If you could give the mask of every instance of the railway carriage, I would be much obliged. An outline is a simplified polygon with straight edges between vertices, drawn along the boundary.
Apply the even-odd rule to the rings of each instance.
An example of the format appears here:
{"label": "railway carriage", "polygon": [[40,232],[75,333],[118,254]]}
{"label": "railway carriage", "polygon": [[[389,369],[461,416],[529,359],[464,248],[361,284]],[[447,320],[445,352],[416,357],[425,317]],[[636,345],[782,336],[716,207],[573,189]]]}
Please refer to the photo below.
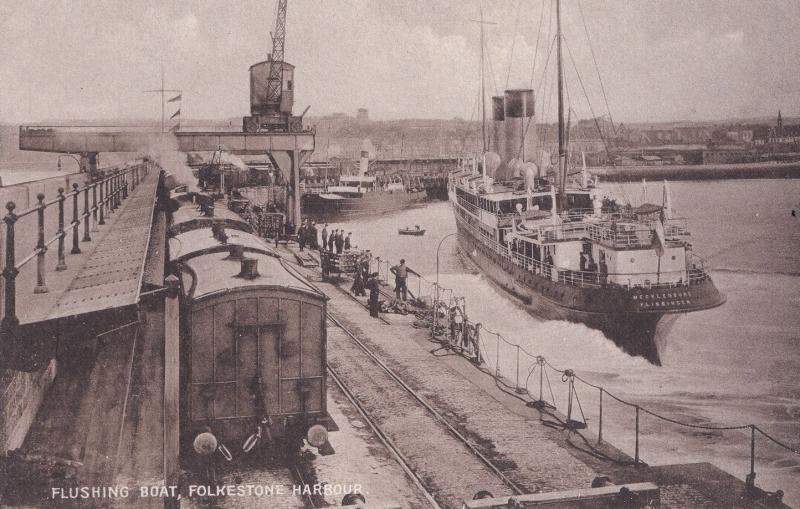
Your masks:
{"label": "railway carriage", "polygon": [[230,462],[266,450],[292,451],[305,439],[324,454],[333,452],[327,441],[327,430],[336,428],[326,408],[326,297],[285,264],[283,260],[245,226],[242,220],[227,213],[220,217],[202,218],[198,207],[185,202],[174,214],[169,243],[170,269],[181,280],[181,449],[184,459],[218,453]]}

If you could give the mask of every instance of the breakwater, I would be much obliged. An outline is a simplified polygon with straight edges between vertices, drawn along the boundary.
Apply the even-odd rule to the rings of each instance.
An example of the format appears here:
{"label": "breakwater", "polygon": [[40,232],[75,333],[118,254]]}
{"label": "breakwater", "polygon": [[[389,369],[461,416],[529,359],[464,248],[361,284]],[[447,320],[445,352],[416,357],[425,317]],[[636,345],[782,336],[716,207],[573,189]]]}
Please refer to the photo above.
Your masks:
{"label": "breakwater", "polygon": [[751,179],[771,179],[800,178],[800,162],[779,163],[775,162],[760,163],[689,165],[639,166],[604,167],[590,168],[590,173],[599,177],[601,181],[613,181],[617,182],[636,181],[643,179],[694,180]]}

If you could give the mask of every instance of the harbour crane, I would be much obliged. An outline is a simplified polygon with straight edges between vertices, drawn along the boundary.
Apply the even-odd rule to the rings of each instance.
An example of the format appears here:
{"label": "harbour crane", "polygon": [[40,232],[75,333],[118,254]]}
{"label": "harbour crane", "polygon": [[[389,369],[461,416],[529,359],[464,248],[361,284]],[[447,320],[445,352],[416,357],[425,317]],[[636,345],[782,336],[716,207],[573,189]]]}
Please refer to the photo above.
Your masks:
{"label": "harbour crane", "polygon": [[243,118],[243,131],[248,132],[301,132],[303,128],[302,119],[305,112],[298,116],[292,115],[294,79],[294,66],[284,61],[286,29],[287,0],[278,0],[277,5],[274,30],[271,34],[272,51],[267,60],[253,65],[250,69],[250,93],[251,115]]}

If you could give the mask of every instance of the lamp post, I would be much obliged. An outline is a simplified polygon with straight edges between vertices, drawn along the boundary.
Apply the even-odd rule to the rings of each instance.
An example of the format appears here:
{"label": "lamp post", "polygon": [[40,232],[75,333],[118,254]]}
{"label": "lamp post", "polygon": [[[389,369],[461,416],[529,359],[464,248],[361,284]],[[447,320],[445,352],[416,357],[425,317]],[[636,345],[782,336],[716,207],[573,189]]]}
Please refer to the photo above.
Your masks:
{"label": "lamp post", "polygon": [[57,165],[58,171],[61,171],[61,158],[63,157],[67,157],[71,158],[77,162],[79,168],[79,172],[82,172],[83,170],[81,163],[79,159],[73,155],[69,154],[62,154],[58,156],[57,161]]}
{"label": "lamp post", "polygon": [[458,232],[453,232],[443,237],[439,242],[436,252],[436,283],[435,281],[436,290],[433,309],[434,311],[434,326],[433,331],[435,334],[438,324],[438,313],[439,291],[439,255],[440,249],[443,243],[447,238],[458,235]]}

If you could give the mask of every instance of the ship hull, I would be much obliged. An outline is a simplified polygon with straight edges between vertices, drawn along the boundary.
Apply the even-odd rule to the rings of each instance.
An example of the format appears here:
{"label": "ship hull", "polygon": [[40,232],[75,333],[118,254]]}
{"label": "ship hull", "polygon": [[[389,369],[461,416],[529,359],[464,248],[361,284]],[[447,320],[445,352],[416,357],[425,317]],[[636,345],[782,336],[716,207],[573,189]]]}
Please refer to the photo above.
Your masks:
{"label": "ship hull", "polygon": [[318,221],[341,221],[382,214],[392,213],[412,207],[422,205],[426,199],[425,191],[411,192],[396,192],[378,191],[366,193],[360,197],[343,197],[335,198],[317,194],[307,194],[302,197],[302,214]]}
{"label": "ship hull", "polygon": [[[631,308],[630,296],[614,290],[588,289],[559,284],[546,277],[533,275],[498,255],[472,236],[469,230],[458,221],[459,244],[464,252],[492,282],[521,301],[529,312],[544,319],[569,321],[584,324],[601,332],[630,355],[643,357],[653,364],[661,365],[666,355],[667,336],[671,328],[683,312],[715,307],[725,301],[720,295],[709,281],[709,287],[697,286],[691,289],[693,301],[699,303],[691,309],[677,310],[673,312],[639,311]],[[596,302],[594,306],[587,305],[580,309],[574,303]]]}

